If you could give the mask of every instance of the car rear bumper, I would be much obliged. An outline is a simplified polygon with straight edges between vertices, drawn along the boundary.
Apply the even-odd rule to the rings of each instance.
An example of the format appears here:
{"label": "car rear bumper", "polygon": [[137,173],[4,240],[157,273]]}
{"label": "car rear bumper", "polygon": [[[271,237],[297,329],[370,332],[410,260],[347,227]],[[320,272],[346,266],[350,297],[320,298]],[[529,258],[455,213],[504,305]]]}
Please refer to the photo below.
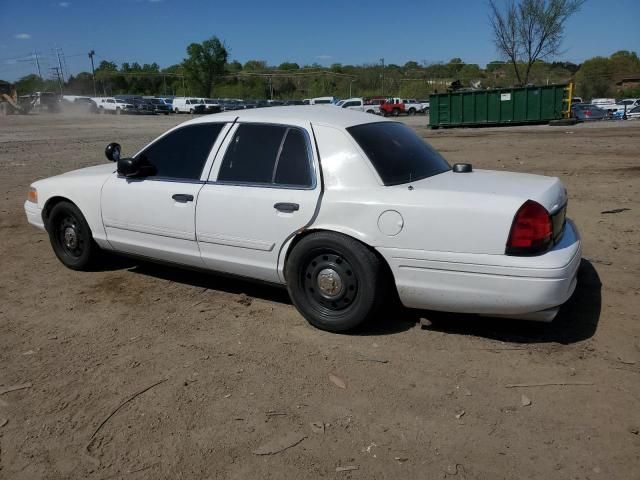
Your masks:
{"label": "car rear bumper", "polygon": [[552,320],[559,306],[568,300],[576,288],[578,268],[581,260],[581,243],[578,231],[571,221],[567,220],[563,236],[555,247],[544,255],[529,257],[521,257],[502,255],[477,255],[382,248],[378,249],[391,267],[400,299],[405,306],[412,308],[464,313],[470,313],[547,321]]}
{"label": "car rear bumper", "polygon": [[40,229],[45,230],[44,222],[42,216],[42,210],[34,203],[29,201],[25,201],[24,206],[25,211],[28,222],[32,225]]}

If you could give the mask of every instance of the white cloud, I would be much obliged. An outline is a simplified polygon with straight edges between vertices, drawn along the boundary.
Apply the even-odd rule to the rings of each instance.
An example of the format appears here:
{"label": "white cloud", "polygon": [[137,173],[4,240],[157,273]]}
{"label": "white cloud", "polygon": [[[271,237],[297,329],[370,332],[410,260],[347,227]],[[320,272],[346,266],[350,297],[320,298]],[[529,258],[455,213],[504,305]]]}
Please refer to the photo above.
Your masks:
{"label": "white cloud", "polygon": [[69,2],[60,2],[58,5],[63,8],[67,8],[72,4]]}
{"label": "white cloud", "polygon": [[20,33],[15,35],[15,38],[21,40],[26,40],[31,39],[31,35],[27,33]]}

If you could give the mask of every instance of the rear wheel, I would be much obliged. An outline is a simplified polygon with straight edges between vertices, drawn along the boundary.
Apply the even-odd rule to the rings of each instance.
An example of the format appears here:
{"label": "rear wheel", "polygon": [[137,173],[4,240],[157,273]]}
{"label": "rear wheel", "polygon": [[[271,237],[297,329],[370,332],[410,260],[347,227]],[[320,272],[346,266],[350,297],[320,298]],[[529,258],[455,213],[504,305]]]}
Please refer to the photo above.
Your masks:
{"label": "rear wheel", "polygon": [[415,108],[410,108],[408,111],[408,115],[412,116],[415,115],[416,111]]}
{"label": "rear wheel", "polygon": [[86,270],[94,265],[99,255],[99,248],[93,239],[90,228],[80,210],[72,202],[62,201],[54,206],[50,213],[47,225],[47,229],[54,252],[61,262],[70,269],[79,270]]}
{"label": "rear wheel", "polygon": [[192,116],[194,113],[194,109],[190,109],[189,112]]}
{"label": "rear wheel", "polygon": [[395,107],[392,111],[392,115],[396,117],[400,115],[400,109],[396,108]]}
{"label": "rear wheel", "polygon": [[343,332],[354,328],[374,316],[383,304],[389,289],[385,288],[386,272],[382,261],[364,245],[352,238],[333,232],[318,232],[305,237],[295,246],[288,259],[285,269],[289,294],[300,313],[313,325],[321,329],[336,332]]}
{"label": "rear wheel", "polygon": [[174,111],[175,114],[179,114],[180,113],[178,108],[175,108]]}

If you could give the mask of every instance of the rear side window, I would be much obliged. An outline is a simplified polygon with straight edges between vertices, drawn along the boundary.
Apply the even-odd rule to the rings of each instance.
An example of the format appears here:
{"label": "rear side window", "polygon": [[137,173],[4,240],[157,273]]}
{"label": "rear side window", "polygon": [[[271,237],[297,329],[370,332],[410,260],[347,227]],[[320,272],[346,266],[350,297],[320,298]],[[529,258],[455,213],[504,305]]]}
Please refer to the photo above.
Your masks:
{"label": "rear side window", "polygon": [[139,155],[140,159],[151,166],[150,172],[157,177],[190,180],[199,180],[205,163],[212,147],[224,125],[220,123],[207,123],[187,126],[173,131],[150,146]]}
{"label": "rear side window", "polygon": [[310,187],[312,184],[312,179],[311,168],[306,141],[302,131],[295,129],[288,129],[284,143],[274,171],[274,184],[303,187]]}
{"label": "rear side window", "polygon": [[312,187],[312,178],[310,160],[306,138],[301,130],[284,126],[270,125],[242,124],[238,128],[225,154],[217,180],[223,182],[302,187]]}
{"label": "rear side window", "polygon": [[437,151],[427,144],[412,130],[402,123],[390,122],[380,122],[355,126],[347,129],[370,160],[385,185],[390,186],[420,180],[450,170],[449,164]]}

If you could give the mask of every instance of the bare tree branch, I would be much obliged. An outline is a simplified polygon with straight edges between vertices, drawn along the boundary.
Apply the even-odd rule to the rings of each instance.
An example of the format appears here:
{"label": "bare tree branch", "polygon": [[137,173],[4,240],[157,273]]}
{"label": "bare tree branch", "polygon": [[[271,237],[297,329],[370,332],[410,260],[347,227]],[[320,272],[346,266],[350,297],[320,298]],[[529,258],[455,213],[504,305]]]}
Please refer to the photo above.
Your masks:
{"label": "bare tree branch", "polygon": [[[492,29],[494,42],[499,53],[509,59],[513,66],[517,78],[520,85],[526,85],[529,81],[531,70],[536,61],[544,59],[559,54],[564,32],[564,26],[569,17],[579,10],[586,0],[516,0],[508,0],[504,5],[504,9],[499,8],[495,0],[489,0],[489,19]],[[519,69],[522,65],[524,69],[524,73]]]}

